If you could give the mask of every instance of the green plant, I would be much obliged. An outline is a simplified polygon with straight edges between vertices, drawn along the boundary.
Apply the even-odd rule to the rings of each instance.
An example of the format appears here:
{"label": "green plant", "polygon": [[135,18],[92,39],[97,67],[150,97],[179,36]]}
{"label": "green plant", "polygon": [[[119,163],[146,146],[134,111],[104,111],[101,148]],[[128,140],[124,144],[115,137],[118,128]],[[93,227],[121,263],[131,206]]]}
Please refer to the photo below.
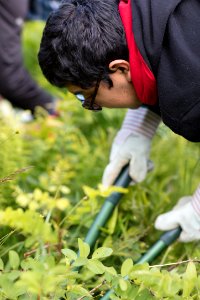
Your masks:
{"label": "green plant", "polygon": [[[190,143],[172,133],[163,124],[159,129],[153,141],[151,157],[155,164],[155,168],[142,183],[130,187],[106,226],[101,229],[101,234],[94,249],[90,249],[83,241],[86,234],[109,191],[104,191],[100,184],[103,171],[108,162],[109,150],[114,136],[122,121],[125,112],[104,109],[99,115],[80,109],[79,103],[66,91],[59,91],[52,87],[50,91],[63,100],[59,104],[60,116],[57,120],[48,118],[43,110],[38,110],[36,119],[27,124],[16,123],[15,119],[10,122],[2,116],[0,120],[1,130],[0,139],[1,143],[0,216],[1,233],[0,238],[0,299],[58,299],[62,297],[70,300],[99,298],[109,288],[114,288],[113,299],[141,300],[145,299],[199,299],[199,263],[200,251],[197,243],[182,244],[176,243],[169,247],[162,256],[157,258],[154,263],[162,266],[137,265],[133,263],[156,241],[160,234],[154,229],[153,224],[157,215],[171,208],[181,196],[192,193],[197,188],[199,172],[199,145]],[[44,81],[37,65],[36,54],[43,24],[34,22],[26,25],[24,36],[24,46],[27,66],[41,85],[49,90],[49,85]],[[188,261],[188,263],[179,263],[175,269],[173,263]],[[80,273],[75,272],[75,267],[81,267]],[[129,275],[129,280],[125,280],[125,275]],[[77,256],[78,248],[81,255]]]}

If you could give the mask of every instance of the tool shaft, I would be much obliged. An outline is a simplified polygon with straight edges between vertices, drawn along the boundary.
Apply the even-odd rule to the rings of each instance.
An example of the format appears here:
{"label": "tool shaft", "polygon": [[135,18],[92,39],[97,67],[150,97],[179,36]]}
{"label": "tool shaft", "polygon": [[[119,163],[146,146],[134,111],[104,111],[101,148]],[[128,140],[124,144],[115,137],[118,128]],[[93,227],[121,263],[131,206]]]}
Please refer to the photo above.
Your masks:
{"label": "tool shaft", "polygon": [[[153,259],[157,257],[160,253],[175,241],[179,236],[181,232],[181,228],[179,227],[175,228],[175,229],[168,231],[162,235],[158,241],[153,244],[150,248],[136,263],[137,264],[141,264],[147,262],[149,263],[153,261]],[[110,299],[110,295],[114,292],[111,288],[111,290],[107,291],[105,295],[100,299],[102,300],[108,300]],[[128,278],[129,277],[125,278],[128,279]]]}
{"label": "tool shaft", "polygon": [[[103,227],[106,223],[112,214],[116,206],[117,206],[123,195],[123,193],[117,192],[113,192],[105,201],[101,209],[93,223],[90,228],[84,241],[90,245],[90,247],[93,247],[100,233],[101,227]],[[131,179],[128,173],[128,166],[126,166],[122,171],[114,183],[115,186],[124,187],[124,188],[128,187],[130,182],[131,182]]]}

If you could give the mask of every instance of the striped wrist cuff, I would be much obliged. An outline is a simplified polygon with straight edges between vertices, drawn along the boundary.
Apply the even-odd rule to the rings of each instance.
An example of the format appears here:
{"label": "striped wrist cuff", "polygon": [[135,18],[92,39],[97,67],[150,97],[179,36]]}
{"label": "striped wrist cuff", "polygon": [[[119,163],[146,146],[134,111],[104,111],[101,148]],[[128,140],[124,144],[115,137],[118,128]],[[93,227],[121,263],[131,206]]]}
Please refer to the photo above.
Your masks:
{"label": "striped wrist cuff", "polygon": [[193,196],[192,203],[193,207],[198,214],[200,215],[200,184],[199,186],[195,192]]}
{"label": "striped wrist cuff", "polygon": [[150,139],[152,139],[161,120],[160,116],[159,116],[145,107],[141,107],[137,109],[129,109],[126,115],[121,128],[117,135],[115,139],[115,142],[119,144],[123,142],[129,135],[133,133],[137,133],[142,135]]}

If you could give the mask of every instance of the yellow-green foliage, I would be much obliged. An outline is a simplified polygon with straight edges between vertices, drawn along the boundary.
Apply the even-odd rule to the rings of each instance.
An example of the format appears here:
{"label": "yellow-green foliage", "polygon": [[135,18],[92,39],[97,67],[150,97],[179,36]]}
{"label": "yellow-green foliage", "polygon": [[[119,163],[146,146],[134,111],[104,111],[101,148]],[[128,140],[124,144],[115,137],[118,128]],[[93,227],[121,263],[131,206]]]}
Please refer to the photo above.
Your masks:
{"label": "yellow-green foliage", "polygon": [[[1,129],[0,138],[1,143],[0,154],[1,158],[0,171],[0,224],[1,228],[0,243],[0,299],[64,299],[70,300],[100,298],[101,292],[112,286],[115,290],[114,300],[123,299],[131,300],[166,299],[199,299],[200,280],[198,263],[190,262],[187,266],[181,264],[170,272],[168,268],[150,267],[146,265],[134,265],[134,263],[161,234],[154,229],[153,225],[157,215],[172,208],[179,198],[187,194],[192,194],[199,182],[199,145],[190,143],[172,133],[163,124],[159,129],[153,141],[151,158],[156,166],[142,183],[130,187],[124,191],[123,199],[106,226],[102,230],[94,252],[83,242],[85,235],[109,192],[104,190],[100,184],[103,171],[109,159],[109,152],[115,133],[120,127],[125,111],[104,109],[102,113],[96,114],[83,110],[78,102],[68,92],[50,88],[51,92],[61,99],[59,103],[60,117],[56,119],[48,118],[43,110],[38,110],[36,119],[29,123],[23,124],[1,117],[0,122]],[[49,85],[43,78],[38,66],[36,57],[43,23],[32,22],[26,25],[24,36],[24,49],[26,65],[40,84],[49,89]],[[176,243],[167,249],[163,255],[155,260],[155,264],[163,264],[200,257],[199,243],[182,244]],[[73,268],[83,266],[79,275]],[[96,293],[92,296],[89,292],[94,288]],[[128,274],[129,280],[123,279]],[[81,255],[77,257],[77,249]]]}
{"label": "yellow-green foliage", "polygon": [[8,226],[28,236],[32,235],[31,236],[32,238],[32,243],[41,241],[42,243],[45,242],[55,243],[56,241],[56,233],[54,233],[52,229],[50,224],[45,222],[43,216],[34,211],[30,210],[23,211],[23,210],[19,208],[15,210],[14,210],[10,207],[3,211],[0,211],[0,225],[3,226]]}

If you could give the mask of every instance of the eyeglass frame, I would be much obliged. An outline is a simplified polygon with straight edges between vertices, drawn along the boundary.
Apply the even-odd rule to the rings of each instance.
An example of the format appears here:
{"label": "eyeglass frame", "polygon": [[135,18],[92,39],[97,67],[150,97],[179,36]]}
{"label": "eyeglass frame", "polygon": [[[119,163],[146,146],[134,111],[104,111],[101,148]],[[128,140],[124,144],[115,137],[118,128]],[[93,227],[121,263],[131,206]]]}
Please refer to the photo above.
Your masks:
{"label": "eyeglass frame", "polygon": [[[91,97],[85,98],[83,94],[78,92],[74,94],[79,101],[81,101],[83,109],[84,108],[95,112],[103,110],[101,109],[103,108],[99,105],[95,103],[95,100],[97,95],[101,80],[102,80],[102,75],[100,75],[99,78],[96,83],[93,95]],[[89,99],[91,98],[91,100]],[[78,97],[79,96],[81,97]]]}

